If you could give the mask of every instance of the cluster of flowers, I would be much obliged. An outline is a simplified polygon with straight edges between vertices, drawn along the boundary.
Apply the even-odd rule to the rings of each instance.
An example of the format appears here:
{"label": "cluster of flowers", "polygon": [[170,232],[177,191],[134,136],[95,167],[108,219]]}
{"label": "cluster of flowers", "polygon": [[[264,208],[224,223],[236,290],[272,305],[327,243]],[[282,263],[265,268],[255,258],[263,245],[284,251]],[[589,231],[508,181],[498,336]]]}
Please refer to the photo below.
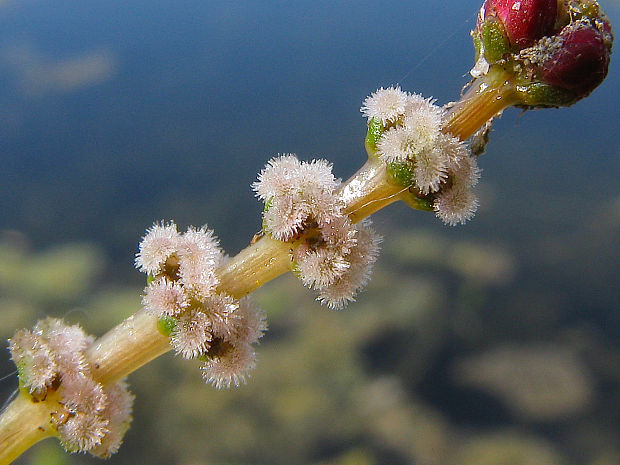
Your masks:
{"label": "cluster of flowers", "polygon": [[148,230],[140,245],[136,260],[136,267],[149,275],[150,282],[146,288],[142,303],[146,311],[159,318],[168,331],[172,345],[176,352],[186,358],[196,358],[204,361],[202,372],[204,379],[218,388],[241,384],[255,364],[255,353],[252,346],[263,334],[266,329],[265,317],[261,310],[247,298],[237,299],[217,290],[218,280],[215,271],[225,258],[213,233],[205,228],[196,229],[191,227],[183,234],[178,233],[175,223],[156,224]]}
{"label": "cluster of flowers", "polygon": [[334,309],[342,309],[367,284],[372,266],[378,255],[380,239],[366,221],[355,226],[343,212],[343,203],[335,191],[341,182],[333,176],[331,164],[324,160],[300,161],[292,153],[271,159],[252,187],[265,204],[263,216],[263,229],[275,239],[294,243],[293,270],[306,287],[319,291],[318,300]]}
{"label": "cluster of flowers", "polygon": [[53,393],[57,394],[57,407],[51,414],[50,423],[57,431],[61,442],[68,451],[77,452],[88,452],[98,457],[105,458],[117,452],[122,442],[124,434],[130,426],[133,397],[124,381],[109,385],[103,385],[95,381],[91,375],[89,363],[85,356],[85,352],[95,339],[88,335],[78,325],[70,326],[58,319],[48,318],[38,322],[33,330],[20,330],[9,340],[12,359],[18,368],[21,387],[29,391],[32,396],[40,401],[51,398]]}
{"label": "cluster of flowers", "polygon": [[384,130],[377,143],[377,152],[381,159],[389,165],[405,166],[412,174],[411,187],[417,190],[418,196],[432,200],[433,207],[438,217],[448,224],[453,225],[463,223],[473,217],[478,205],[477,199],[472,190],[479,177],[479,171],[476,160],[467,146],[458,139],[442,132],[442,121],[445,111],[442,107],[435,105],[431,99],[425,99],[419,95],[405,92],[397,86],[378,90],[365,99],[361,111],[371,121],[379,122]]}

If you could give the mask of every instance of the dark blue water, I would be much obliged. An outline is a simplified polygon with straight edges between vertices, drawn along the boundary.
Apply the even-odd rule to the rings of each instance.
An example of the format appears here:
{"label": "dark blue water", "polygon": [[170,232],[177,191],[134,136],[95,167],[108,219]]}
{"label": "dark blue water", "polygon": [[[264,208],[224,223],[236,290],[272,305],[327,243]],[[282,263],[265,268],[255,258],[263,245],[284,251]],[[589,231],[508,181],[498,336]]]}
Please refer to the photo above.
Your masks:
{"label": "dark blue water", "polygon": [[[295,152],[304,158],[322,156],[334,161],[336,174],[346,178],[363,160],[364,121],[358,111],[363,98],[377,87],[398,83],[408,90],[434,96],[442,103],[457,97],[473,58],[468,32],[474,22],[478,1],[419,2],[291,2],[131,1],[127,2],[75,1],[48,2],[35,0],[28,2],[6,1],[0,7],[0,212],[0,228],[24,231],[37,245],[84,238],[101,242],[118,257],[134,246],[141,231],[157,218],[176,218],[180,223],[209,224],[218,230],[228,248],[239,249],[258,224],[258,206],[248,187],[265,161],[276,153]],[[522,117],[510,110],[499,123],[483,165],[485,183],[501,186],[501,194],[528,195],[534,190],[579,193],[596,201],[619,194],[615,179],[618,168],[618,64],[613,59],[609,78],[591,98],[568,110],[532,112]],[[606,6],[613,23],[619,13],[617,4]]]}

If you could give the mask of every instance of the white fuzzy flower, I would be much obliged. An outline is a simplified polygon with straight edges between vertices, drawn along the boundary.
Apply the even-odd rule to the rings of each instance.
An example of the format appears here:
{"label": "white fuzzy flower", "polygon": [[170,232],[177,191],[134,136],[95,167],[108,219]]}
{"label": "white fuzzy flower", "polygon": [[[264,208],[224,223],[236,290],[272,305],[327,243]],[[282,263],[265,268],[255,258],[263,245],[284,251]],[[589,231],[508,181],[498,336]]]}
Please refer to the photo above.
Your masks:
{"label": "white fuzzy flower", "polygon": [[402,91],[399,86],[393,87],[392,86],[386,89],[382,87],[364,100],[363,105],[360,111],[369,119],[375,118],[380,120],[384,126],[389,123],[393,123],[397,120],[404,114],[406,105],[408,101],[408,94]]}
{"label": "white fuzzy flower", "polygon": [[379,154],[384,161],[389,163],[394,162],[402,162],[411,161],[414,155],[411,145],[411,131],[407,128],[400,126],[391,129],[387,131],[382,135],[377,143],[377,149]]}
{"label": "white fuzzy flower", "polygon": [[342,309],[349,301],[354,301],[356,295],[368,282],[372,268],[378,256],[380,243],[382,238],[376,234],[370,226],[370,220],[358,224],[358,229],[356,237],[357,241],[356,246],[351,249],[350,253],[346,257],[350,267],[330,285],[322,289],[317,299],[328,306],[333,309]]}
{"label": "white fuzzy flower", "polygon": [[195,358],[204,353],[209,349],[209,344],[212,339],[210,321],[207,315],[200,311],[194,311],[185,313],[178,318],[171,335],[171,343],[177,353],[188,359]]}
{"label": "white fuzzy flower", "polygon": [[172,316],[177,316],[189,306],[189,300],[186,295],[182,286],[177,282],[173,282],[164,277],[151,282],[146,288],[144,297],[142,299],[142,304],[147,312],[157,317],[165,315]]}
{"label": "white fuzzy flower", "polygon": [[[476,195],[472,192],[472,187],[477,184],[480,176],[480,170],[477,165],[477,158],[468,154],[464,156],[460,155],[457,162],[453,163],[450,167],[449,172],[451,182],[449,186],[441,190],[435,199],[433,207],[438,217],[445,223],[449,225],[463,224],[474,216],[478,206],[478,201]],[[463,153],[460,149],[458,153]]]}
{"label": "white fuzzy flower", "polygon": [[310,162],[301,162],[293,155],[285,155],[270,160],[265,168],[259,175],[258,180],[252,186],[258,196],[267,203],[263,217],[265,230],[278,240],[289,241],[303,230],[309,222],[329,223],[335,217],[340,216],[341,202],[334,193],[340,181],[332,175],[332,165],[324,160],[314,160]]}
{"label": "white fuzzy flower", "polygon": [[246,382],[246,378],[251,370],[255,367],[255,352],[249,344],[231,344],[223,343],[224,346],[218,355],[213,357],[204,364],[202,368],[203,376],[206,382],[213,384],[218,389],[229,388],[233,385],[237,387]]}
{"label": "white fuzzy flower", "polygon": [[435,200],[433,207],[434,207],[437,216],[445,223],[452,226],[460,223],[462,224],[473,217],[478,207],[478,202],[476,196],[469,187],[460,185],[455,185],[442,191]]}
{"label": "white fuzzy flower", "polygon": [[222,256],[218,242],[213,233],[205,227],[198,229],[191,227],[180,238],[177,253],[179,261],[179,270],[180,280],[185,287],[189,287],[200,297],[205,297],[211,294],[218,283],[215,273],[215,269],[219,265]]}
{"label": "white fuzzy flower", "polygon": [[444,112],[441,108],[434,104],[429,100],[413,94],[409,98],[402,123],[387,131],[382,135],[377,144],[378,154],[387,162],[402,162],[406,161],[415,162],[420,154],[433,152],[437,147],[437,142],[441,132],[441,122]]}
{"label": "white fuzzy flower", "polygon": [[[447,164],[447,168],[449,172],[453,173],[458,170],[463,160],[472,158],[469,147],[457,138],[445,133],[441,133],[437,142],[445,156]],[[473,158],[473,159],[475,163],[475,158]]]}
{"label": "white fuzzy flower", "polygon": [[136,267],[142,272],[154,274],[158,272],[169,256],[173,254],[178,248],[179,235],[176,225],[172,222],[166,224],[162,223],[153,225],[147,232],[139,246],[139,251],[136,256],[135,263]]}
{"label": "white fuzzy flower", "polygon": [[131,416],[134,397],[129,391],[126,383],[122,381],[105,388],[105,392],[108,400],[106,408],[101,415],[109,421],[107,427],[109,431],[102,439],[98,445],[89,450],[89,453],[100,458],[108,458],[113,454],[117,452],[122,443],[123,437],[131,422]]}
{"label": "white fuzzy flower", "polygon": [[448,160],[443,151],[439,147],[435,147],[429,150],[424,150],[417,154],[414,166],[414,171],[415,185],[420,191],[424,195],[438,190],[441,182],[445,180],[448,176],[447,171]]}
{"label": "white fuzzy flower", "polygon": [[57,366],[53,355],[46,341],[39,335],[27,330],[19,330],[13,337],[9,339],[9,348],[12,360],[18,368],[21,382],[30,393],[36,392],[41,394],[50,386],[57,375]]}
{"label": "white fuzzy flower", "polygon": [[344,256],[340,254],[338,250],[332,247],[323,247],[313,251],[309,251],[298,258],[295,269],[295,272],[306,287],[319,290],[329,286],[349,268],[349,263]]}
{"label": "white fuzzy flower", "polygon": [[229,338],[235,327],[235,321],[238,317],[237,312],[240,303],[235,299],[225,294],[218,294],[212,296],[202,304],[202,310],[209,320],[210,327],[210,331],[214,337]]}
{"label": "white fuzzy flower", "polygon": [[73,452],[86,452],[100,444],[104,436],[109,432],[108,425],[108,420],[100,416],[84,413],[68,415],[68,419],[57,426],[57,429],[60,441],[67,450]]}
{"label": "white fuzzy flower", "polygon": [[271,159],[258,176],[258,180],[252,184],[252,187],[258,197],[267,202],[273,197],[289,191],[299,178],[299,171],[301,163],[294,154],[285,154]]}
{"label": "white fuzzy flower", "polygon": [[241,343],[252,344],[257,343],[267,329],[267,324],[265,312],[249,297],[245,297],[239,301],[239,307],[236,313],[238,317],[234,321],[234,330],[231,335],[233,343],[237,344]]}
{"label": "white fuzzy flower", "polygon": [[453,184],[461,186],[472,187],[478,183],[481,171],[477,164],[477,158],[474,156],[465,156],[460,160],[459,164],[450,171],[450,173],[453,177]]}
{"label": "white fuzzy flower", "polygon": [[404,119],[403,126],[409,129],[410,133],[410,145],[414,152],[426,150],[434,146],[440,133],[443,116],[444,112],[442,108],[433,104],[428,100],[422,100],[421,104],[408,107]]}

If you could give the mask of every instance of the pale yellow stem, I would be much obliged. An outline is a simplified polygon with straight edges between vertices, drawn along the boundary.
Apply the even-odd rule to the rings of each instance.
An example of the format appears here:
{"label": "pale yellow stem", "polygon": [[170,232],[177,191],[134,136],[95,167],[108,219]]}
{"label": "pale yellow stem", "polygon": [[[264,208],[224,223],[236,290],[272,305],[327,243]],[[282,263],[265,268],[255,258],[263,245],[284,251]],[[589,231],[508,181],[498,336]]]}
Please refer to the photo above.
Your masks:
{"label": "pale yellow stem", "polygon": [[30,447],[41,440],[54,435],[54,431],[50,424],[50,405],[46,402],[34,402],[28,394],[20,392],[0,416],[0,465],[5,465],[10,463]]}
{"label": "pale yellow stem", "polygon": [[399,195],[404,189],[400,186],[387,182],[387,168],[386,164],[376,158],[369,158],[367,162],[345,183],[339,189],[338,194],[345,204],[344,211],[354,223],[358,222],[399,199]]}
{"label": "pale yellow stem", "polygon": [[276,240],[266,234],[255,243],[247,247],[226,263],[216,271],[220,283],[218,289],[236,298],[244,297],[269,281],[291,270],[292,262],[292,244]]}
{"label": "pale yellow stem", "polygon": [[[87,353],[94,379],[105,384],[117,382],[150,361],[170,350],[169,338],[161,334],[158,329],[157,318],[141,310],[95,341]],[[265,236],[243,250],[215,271],[220,283],[217,289],[236,298],[244,297],[269,281],[291,270],[294,245]],[[467,139],[481,126],[503,109],[517,101],[514,87],[506,75],[499,73],[474,82],[462,99],[452,107],[448,114],[443,130],[463,140]],[[21,393],[0,416],[0,465],[6,465],[35,443],[54,434],[50,421],[50,415],[57,404],[50,399],[44,402],[34,403],[27,394]],[[385,163],[372,156],[339,190],[338,194],[344,202],[344,212],[356,223],[388,205],[409,195],[407,189],[389,181]]]}
{"label": "pale yellow stem", "polygon": [[492,68],[487,75],[474,80],[460,100],[450,108],[445,119],[443,131],[457,137],[463,141],[469,138],[482,126],[506,108],[519,102],[520,98],[517,92],[513,76],[502,69],[496,69]]}
{"label": "pale yellow stem", "polygon": [[170,350],[169,338],[160,333],[157,326],[157,318],[142,309],[119,324],[94,342],[88,350],[87,355],[90,362],[92,376],[97,381],[104,384],[117,382],[147,363]]}

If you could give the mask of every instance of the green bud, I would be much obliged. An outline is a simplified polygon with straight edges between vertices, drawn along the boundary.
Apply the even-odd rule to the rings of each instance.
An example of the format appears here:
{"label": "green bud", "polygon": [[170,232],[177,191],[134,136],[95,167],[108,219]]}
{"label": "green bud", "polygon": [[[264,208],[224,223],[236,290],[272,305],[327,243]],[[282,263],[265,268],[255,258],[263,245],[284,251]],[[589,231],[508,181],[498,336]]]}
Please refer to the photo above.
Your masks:
{"label": "green bud", "polygon": [[533,82],[522,85],[517,85],[516,90],[520,98],[520,104],[515,106],[528,108],[529,107],[558,107],[570,105],[575,99],[573,93],[552,85],[541,82]]}
{"label": "green bud", "polygon": [[158,331],[166,337],[170,337],[173,331],[176,326],[176,319],[167,315],[162,315],[164,316],[159,317],[157,324]]}
{"label": "green bud", "polygon": [[391,162],[387,164],[387,170],[388,180],[393,184],[403,187],[411,187],[414,183],[414,168],[413,163],[407,162]]}
{"label": "green bud", "polygon": [[368,121],[368,130],[367,135],[365,141],[365,146],[369,157],[377,157],[377,149],[376,145],[382,134],[384,133],[385,129],[380,119],[373,118]]}
{"label": "green bud", "polygon": [[408,204],[411,208],[424,211],[434,211],[432,198],[421,198],[417,196],[414,192],[408,191],[402,198],[404,202]]}
{"label": "green bud", "polygon": [[484,56],[488,63],[492,64],[500,60],[503,56],[511,51],[510,43],[506,35],[504,27],[498,19],[494,17],[489,17],[480,24],[480,39]]}

